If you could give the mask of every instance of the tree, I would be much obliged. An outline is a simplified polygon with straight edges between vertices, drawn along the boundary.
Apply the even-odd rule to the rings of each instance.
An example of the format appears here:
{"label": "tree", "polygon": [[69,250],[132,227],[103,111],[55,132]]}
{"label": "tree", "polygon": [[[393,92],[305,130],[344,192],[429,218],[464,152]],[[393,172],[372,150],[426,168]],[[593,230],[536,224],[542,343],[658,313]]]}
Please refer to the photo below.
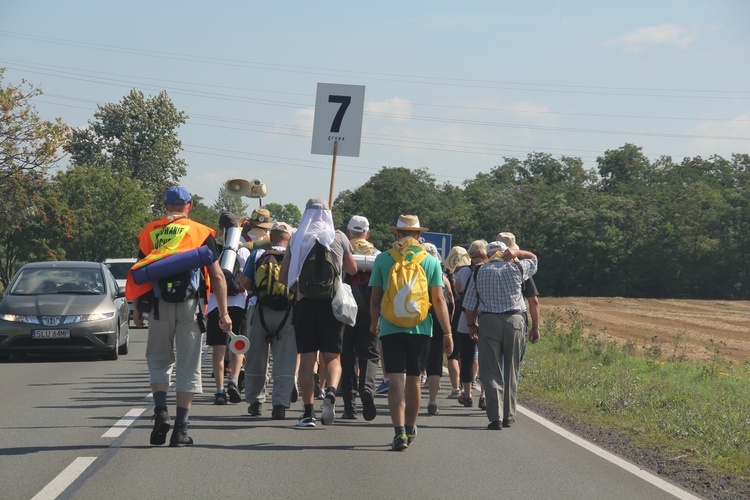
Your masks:
{"label": "tree", "polygon": [[242,217],[242,216],[247,214],[249,204],[245,203],[242,197],[229,195],[226,189],[223,186],[219,191],[216,202],[212,205],[212,209],[220,213],[226,211],[232,212],[238,218]]}
{"label": "tree", "polygon": [[30,102],[43,92],[24,81],[19,85],[4,85],[4,68],[0,68],[0,245],[0,282],[4,287],[8,284],[17,263],[32,260],[51,258],[59,254],[58,241],[54,236],[59,227],[62,210],[46,176],[48,169],[60,160],[59,152],[69,130],[59,119],[53,121],[42,120]]}
{"label": "tree", "polygon": [[73,131],[71,141],[66,147],[74,164],[90,166],[109,165],[113,172],[140,181],[143,189],[147,191],[155,204],[160,202],[166,189],[176,184],[186,173],[186,161],[177,157],[183,145],[177,136],[177,128],[186,122],[187,115],[176,109],[165,91],[147,100],[143,93],[134,89],[118,103],[99,106],[93,120],[89,121],[89,127]]}
{"label": "tree", "polygon": [[150,198],[140,187],[139,182],[114,172],[106,165],[87,167],[89,166],[77,165],[57,175],[61,197],[75,216],[75,225],[71,229],[73,237],[66,249],[67,258],[72,260],[101,261],[107,258],[135,257],[137,253],[137,236],[141,229],[153,216],[148,210]]}
{"label": "tree", "polygon": [[269,203],[264,206],[271,214],[272,220],[276,221],[285,222],[293,227],[298,227],[301,220],[302,214],[300,210],[296,205],[289,203],[283,205],[276,203]]}
{"label": "tree", "polygon": [[[197,194],[191,193],[192,203],[192,208],[189,214],[191,219],[213,228],[218,229],[218,223],[220,212],[203,203],[203,198]],[[162,195],[160,207],[163,213],[163,195]]]}
{"label": "tree", "polygon": [[336,226],[343,229],[352,215],[364,215],[370,220],[371,241],[377,248],[386,248],[393,243],[393,233],[386,229],[395,223],[400,214],[412,214],[418,216],[422,225],[435,232],[445,232],[442,219],[448,211],[452,210],[452,206],[446,206],[446,201],[435,181],[434,177],[425,169],[412,170],[401,167],[383,167],[380,171],[369,179],[364,185],[353,191],[349,190],[341,192],[334,203],[333,215]]}

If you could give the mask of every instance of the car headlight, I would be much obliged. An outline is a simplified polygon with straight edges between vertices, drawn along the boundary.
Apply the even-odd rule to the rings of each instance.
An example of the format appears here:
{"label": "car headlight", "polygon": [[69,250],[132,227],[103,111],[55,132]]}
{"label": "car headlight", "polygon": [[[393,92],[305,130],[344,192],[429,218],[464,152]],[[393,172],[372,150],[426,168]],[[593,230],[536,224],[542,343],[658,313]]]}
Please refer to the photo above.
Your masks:
{"label": "car headlight", "polygon": [[64,317],[62,324],[67,324],[83,322],[92,321],[97,321],[109,319],[113,318],[116,312],[108,312],[106,313],[99,313]]}
{"label": "car headlight", "polygon": [[10,314],[0,314],[0,320],[11,322],[31,323],[36,324],[40,323],[36,316],[29,316]]}
{"label": "car headlight", "polygon": [[[116,312],[112,312],[78,315],[62,316],[56,324],[59,325],[64,325],[83,322],[104,320],[113,318]],[[41,325],[45,323],[37,316],[29,316],[9,314],[0,314],[0,320],[15,322]]]}

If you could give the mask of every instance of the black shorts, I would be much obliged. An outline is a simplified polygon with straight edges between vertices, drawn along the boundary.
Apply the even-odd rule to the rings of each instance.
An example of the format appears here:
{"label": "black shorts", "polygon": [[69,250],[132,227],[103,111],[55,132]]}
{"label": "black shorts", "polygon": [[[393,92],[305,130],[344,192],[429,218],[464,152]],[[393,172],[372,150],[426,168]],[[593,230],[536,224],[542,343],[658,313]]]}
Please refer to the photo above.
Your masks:
{"label": "black shorts", "polygon": [[329,353],[338,354],[342,352],[344,324],[337,320],[333,314],[332,305],[332,300],[303,298],[296,302],[293,316],[294,328],[298,353],[310,353],[319,351]]}
{"label": "black shorts", "polygon": [[[209,312],[207,316],[206,341],[207,345],[212,346],[226,345],[228,341],[228,335],[219,328],[219,313],[218,306]],[[234,334],[246,336],[246,331],[245,327],[246,319],[246,312],[243,308],[235,306],[229,306],[228,312],[232,321],[232,330]]]}
{"label": "black shorts", "polygon": [[424,335],[404,333],[387,334],[380,338],[382,346],[382,357],[385,374],[396,373],[404,373],[408,376],[420,376],[425,367],[429,352],[429,348],[431,337]]}

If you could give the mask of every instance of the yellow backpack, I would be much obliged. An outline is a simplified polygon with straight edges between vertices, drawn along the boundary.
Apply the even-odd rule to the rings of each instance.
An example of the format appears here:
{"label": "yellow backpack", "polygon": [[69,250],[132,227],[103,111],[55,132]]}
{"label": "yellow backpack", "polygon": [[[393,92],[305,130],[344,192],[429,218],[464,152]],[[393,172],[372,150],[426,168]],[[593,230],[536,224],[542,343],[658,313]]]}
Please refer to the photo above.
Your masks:
{"label": "yellow backpack", "polygon": [[424,249],[419,252],[408,250],[403,254],[393,247],[387,251],[395,259],[395,264],[392,266],[381,304],[381,313],[388,321],[397,326],[407,328],[415,327],[425,320],[429,312],[430,304],[429,287],[426,273],[420,264],[429,254]]}

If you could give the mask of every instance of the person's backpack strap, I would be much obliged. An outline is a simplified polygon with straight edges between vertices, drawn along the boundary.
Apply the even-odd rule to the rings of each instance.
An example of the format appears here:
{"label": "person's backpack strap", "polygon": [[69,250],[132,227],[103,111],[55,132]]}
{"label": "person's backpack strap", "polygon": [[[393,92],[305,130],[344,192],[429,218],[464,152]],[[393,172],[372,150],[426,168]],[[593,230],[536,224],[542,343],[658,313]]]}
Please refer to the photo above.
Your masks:
{"label": "person's backpack strap", "polygon": [[478,299],[483,305],[484,303],[479,293],[477,285],[477,275],[481,265],[477,265],[473,270],[472,274],[472,278],[475,287],[475,291]]}

